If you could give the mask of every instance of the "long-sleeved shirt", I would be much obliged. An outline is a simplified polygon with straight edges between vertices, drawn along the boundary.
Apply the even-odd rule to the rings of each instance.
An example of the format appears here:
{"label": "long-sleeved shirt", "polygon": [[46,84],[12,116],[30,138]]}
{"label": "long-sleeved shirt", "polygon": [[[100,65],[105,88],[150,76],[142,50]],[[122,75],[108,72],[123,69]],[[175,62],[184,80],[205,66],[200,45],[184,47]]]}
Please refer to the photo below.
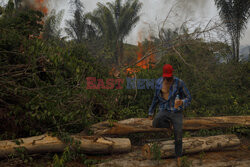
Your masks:
{"label": "long-sleeved shirt", "polygon": [[[168,100],[167,100],[162,97],[160,92],[161,92],[163,81],[163,77],[161,77],[157,79],[155,87],[155,91],[152,103],[149,109],[149,111],[148,115],[153,115],[155,109],[158,103],[159,105],[159,110],[161,111],[166,110],[169,112],[174,112],[182,110],[190,104],[191,100],[191,96],[189,91],[182,80],[176,77],[174,77],[173,82],[169,90],[169,93]],[[183,105],[179,106],[176,110],[176,108],[174,108],[175,100],[177,95],[179,95],[180,100],[184,101],[183,102]]]}

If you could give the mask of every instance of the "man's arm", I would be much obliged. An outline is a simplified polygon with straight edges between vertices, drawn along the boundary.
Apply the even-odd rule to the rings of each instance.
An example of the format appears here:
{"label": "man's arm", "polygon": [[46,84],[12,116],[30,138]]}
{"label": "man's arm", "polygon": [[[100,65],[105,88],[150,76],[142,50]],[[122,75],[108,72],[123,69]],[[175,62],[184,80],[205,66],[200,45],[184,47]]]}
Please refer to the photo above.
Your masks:
{"label": "man's arm", "polygon": [[182,82],[180,92],[182,94],[183,108],[185,108],[190,105],[192,97],[191,99],[191,95],[184,82]]}
{"label": "man's arm", "polygon": [[152,103],[149,109],[149,111],[148,115],[151,116],[154,114],[154,111],[156,107],[159,102],[159,100],[157,96],[157,89],[155,89],[155,91]]}

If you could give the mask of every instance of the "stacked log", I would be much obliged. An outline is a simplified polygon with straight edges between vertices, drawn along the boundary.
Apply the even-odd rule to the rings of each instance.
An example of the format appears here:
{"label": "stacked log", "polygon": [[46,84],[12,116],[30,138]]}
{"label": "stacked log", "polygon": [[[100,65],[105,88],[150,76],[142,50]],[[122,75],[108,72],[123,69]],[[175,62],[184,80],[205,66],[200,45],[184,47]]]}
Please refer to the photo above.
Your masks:
{"label": "stacked log", "polygon": [[[90,154],[100,154],[123,153],[130,152],[131,148],[131,141],[127,138],[115,138],[105,137],[101,135],[123,135],[132,133],[168,131],[168,133],[172,130],[165,128],[152,128],[152,120],[145,118],[132,118],[112,123],[111,125],[108,121],[98,123],[91,126],[91,130],[94,132],[94,136],[80,136],[72,135],[71,137],[80,142],[79,148],[82,152]],[[16,148],[24,148],[28,154],[54,152],[63,152],[67,144],[66,144],[56,137],[53,137],[47,134],[26,138],[18,139],[18,141],[22,141],[18,144],[14,141],[8,140],[0,141],[0,158],[16,153]],[[221,135],[219,136],[184,138],[183,141],[183,150],[184,154],[194,153],[204,151],[216,151],[221,149],[225,150],[230,149],[234,149],[240,144],[240,140],[234,135]],[[207,117],[185,118],[183,128],[185,130],[193,130],[230,127],[235,126],[250,126],[250,116],[226,116],[222,117]],[[163,158],[174,156],[174,140],[162,141],[158,142]],[[152,157],[152,153],[150,149],[152,144],[146,144],[143,148],[143,155],[146,157]]]}
{"label": "stacked log", "polygon": [[[237,149],[239,147],[240,143],[240,142],[239,138],[235,135],[220,135],[216,136],[202,137],[197,137],[183,138],[183,154],[187,154],[210,151],[231,150]],[[174,140],[170,140],[166,141],[163,141],[156,143],[161,153],[161,158],[164,158],[171,157],[175,156],[175,149]],[[145,144],[142,149],[142,153],[145,158],[149,159],[153,158],[153,154],[154,154],[151,148],[152,148],[153,143],[148,143],[150,144]]]}
{"label": "stacked log", "polygon": [[[116,122],[115,122],[111,127],[109,122],[107,121],[102,122],[92,125],[91,128],[95,135],[124,135],[134,133],[151,132],[170,131],[170,129],[164,128],[153,128],[152,125],[152,120],[151,120],[147,118],[133,118]],[[184,130],[196,130],[205,129],[220,128],[224,128],[236,126],[250,126],[250,116],[223,116],[221,117],[200,117],[188,118],[184,118],[183,127]]]}
{"label": "stacked log", "polygon": [[[29,154],[36,153],[59,152],[63,152],[65,147],[67,146],[67,145],[56,137],[49,136],[47,133],[43,135],[26,138],[18,139],[19,143],[15,141],[6,140],[2,141],[0,141],[0,157],[5,157],[11,154],[17,153],[16,152],[16,148],[24,148],[27,152]],[[70,136],[75,139],[73,140],[80,141],[80,150],[84,152],[84,153],[95,154],[100,154],[121,153],[130,152],[131,148],[131,143],[129,139],[127,138],[115,138],[101,137],[97,138],[93,137],[88,137]]]}

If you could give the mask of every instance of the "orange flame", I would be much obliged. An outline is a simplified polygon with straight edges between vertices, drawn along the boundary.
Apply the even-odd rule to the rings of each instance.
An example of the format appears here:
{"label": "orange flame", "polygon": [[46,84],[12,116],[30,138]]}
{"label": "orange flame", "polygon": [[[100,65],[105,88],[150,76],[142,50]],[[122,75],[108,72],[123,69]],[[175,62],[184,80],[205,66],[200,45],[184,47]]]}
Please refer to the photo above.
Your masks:
{"label": "orange flame", "polygon": [[[37,10],[41,12],[46,16],[48,14],[48,10],[47,5],[48,0],[35,0],[31,1],[26,1],[27,3],[26,5],[35,10]],[[30,38],[36,38],[41,39],[43,38],[43,34],[41,31],[40,33],[37,37],[37,35],[30,35]],[[43,17],[43,21],[42,19],[39,23],[38,21],[38,24],[44,25],[44,19]]]}
{"label": "orange flame", "polygon": [[[143,50],[142,43],[140,42],[138,42],[139,51],[138,49],[137,54],[137,61],[141,60],[143,57]],[[140,61],[137,65],[138,66],[144,68],[142,69],[147,69],[147,60],[143,59],[145,60]]]}
{"label": "orange flame", "polygon": [[[147,53],[149,53],[149,56],[146,58],[142,60],[140,59],[142,59],[144,55],[143,52],[144,52],[143,47],[141,42],[138,42],[138,46],[139,50],[137,52],[137,61],[141,61],[138,63],[137,62],[137,67],[139,67],[145,69],[154,68],[155,65],[153,64],[156,62],[155,58],[155,54],[153,52],[154,48],[152,44],[152,42],[150,42],[148,47],[147,49]],[[126,71],[127,74],[132,74],[138,72],[138,69],[132,68],[127,68]]]}
{"label": "orange flame", "polygon": [[47,3],[47,1],[43,0],[35,0],[35,4],[34,8],[37,10],[41,11],[44,15],[47,15],[48,13],[48,9],[46,5]]}

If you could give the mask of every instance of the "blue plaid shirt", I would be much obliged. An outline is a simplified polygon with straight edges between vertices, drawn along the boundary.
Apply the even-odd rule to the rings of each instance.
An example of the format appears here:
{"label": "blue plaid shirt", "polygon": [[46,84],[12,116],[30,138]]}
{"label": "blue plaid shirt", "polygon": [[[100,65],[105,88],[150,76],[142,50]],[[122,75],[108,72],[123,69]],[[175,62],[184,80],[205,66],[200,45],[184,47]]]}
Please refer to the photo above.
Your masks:
{"label": "blue plaid shirt", "polygon": [[[163,80],[163,77],[161,77],[156,80],[156,81],[154,97],[151,105],[149,109],[149,111],[148,115],[153,115],[155,109],[158,103],[159,105],[159,110],[162,111],[166,110],[170,112],[174,112],[182,110],[189,105],[191,101],[191,97],[190,93],[186,87],[184,82],[180,79],[176,77],[174,77],[174,79],[173,83],[170,88],[169,93],[168,100],[166,100],[162,97],[161,96],[161,92]],[[175,108],[174,107],[175,100],[177,95],[179,95],[179,99],[183,101],[183,105],[178,107],[177,109]]]}

